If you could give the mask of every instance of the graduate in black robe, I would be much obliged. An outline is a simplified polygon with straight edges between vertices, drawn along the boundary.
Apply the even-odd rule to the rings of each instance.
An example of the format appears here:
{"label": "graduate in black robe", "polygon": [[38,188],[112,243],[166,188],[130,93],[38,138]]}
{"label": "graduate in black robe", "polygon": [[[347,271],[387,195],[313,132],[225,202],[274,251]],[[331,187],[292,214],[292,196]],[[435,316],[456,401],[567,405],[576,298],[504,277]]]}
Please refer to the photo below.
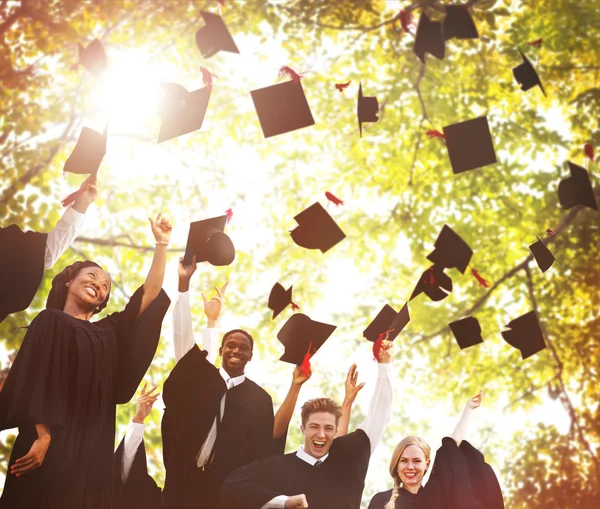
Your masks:
{"label": "graduate in black robe", "polygon": [[153,358],[158,343],[162,321],[170,302],[162,288],[167,248],[171,226],[159,216],[151,225],[157,244],[152,265],[145,283],[134,294],[124,310],[93,323],[88,320],[106,306],[110,291],[110,279],[100,266],[92,262],[76,262],[55,277],[46,307],[31,323],[0,395],[0,430],[19,426],[19,432],[10,457],[4,490],[0,499],[0,509],[110,509],[112,499],[112,470],[116,404],[128,402]]}
{"label": "graduate in black robe", "polygon": [[423,477],[430,466],[430,448],[420,437],[407,437],[400,442],[395,450],[390,463],[390,474],[394,480],[394,488],[377,494],[371,499],[368,509],[503,509],[504,505],[499,483],[490,465],[485,462],[483,454],[462,438],[465,436],[470,413],[481,404],[482,392],[468,401],[460,421],[451,437],[445,437],[436,455],[432,473],[426,485],[422,486]]}

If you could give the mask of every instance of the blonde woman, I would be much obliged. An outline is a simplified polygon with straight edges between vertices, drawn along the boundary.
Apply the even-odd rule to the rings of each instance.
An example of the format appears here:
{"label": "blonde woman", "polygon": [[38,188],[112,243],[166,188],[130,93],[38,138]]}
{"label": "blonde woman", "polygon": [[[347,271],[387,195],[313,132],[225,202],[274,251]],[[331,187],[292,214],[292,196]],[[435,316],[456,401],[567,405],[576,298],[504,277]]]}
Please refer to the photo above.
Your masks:
{"label": "blonde woman", "polygon": [[[472,411],[480,406],[482,399],[482,391],[466,402],[463,413],[451,437],[445,437],[436,454],[435,462],[432,467],[430,458],[431,452],[430,448],[424,440],[415,436],[407,436],[396,446],[390,464],[390,474],[394,481],[393,489],[378,493],[371,500],[368,509],[504,509],[504,503],[497,479],[491,467],[485,462],[482,454],[464,439]],[[430,468],[434,468],[426,485],[422,485],[423,478]]]}

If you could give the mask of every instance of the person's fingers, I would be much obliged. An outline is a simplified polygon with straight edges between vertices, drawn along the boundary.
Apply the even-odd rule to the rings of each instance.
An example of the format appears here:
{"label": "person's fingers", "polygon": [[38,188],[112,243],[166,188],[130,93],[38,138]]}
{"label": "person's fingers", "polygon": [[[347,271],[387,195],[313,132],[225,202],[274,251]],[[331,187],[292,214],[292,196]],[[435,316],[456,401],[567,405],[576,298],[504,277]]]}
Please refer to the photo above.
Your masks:
{"label": "person's fingers", "polygon": [[154,386],[151,390],[146,393],[146,397],[147,396],[153,395],[151,394],[156,390],[158,386]]}
{"label": "person's fingers", "polygon": [[225,282],[221,287],[220,292],[221,296],[223,296],[228,286],[229,282]]}
{"label": "person's fingers", "polygon": [[192,258],[192,263],[195,269],[197,262],[197,258],[195,253]]}
{"label": "person's fingers", "polygon": [[222,298],[218,296],[213,296],[211,300],[213,300],[217,302],[222,306],[223,302],[222,303]]}
{"label": "person's fingers", "polygon": [[31,452],[27,452],[29,453],[22,457],[17,459],[14,464],[21,464],[28,461],[33,457],[33,453]]}
{"label": "person's fingers", "polygon": [[208,301],[205,295],[201,292],[201,293],[205,307],[208,303]]}
{"label": "person's fingers", "polygon": [[155,221],[157,224],[160,223],[160,222],[162,218],[162,212],[159,212],[156,217]]}
{"label": "person's fingers", "polygon": [[221,302],[223,298],[223,294],[221,290],[218,286],[215,286],[215,289],[218,295],[218,297],[214,297],[215,299],[217,298],[221,300]]}
{"label": "person's fingers", "polygon": [[357,392],[361,390],[366,384],[366,382],[363,382],[357,386]]}
{"label": "person's fingers", "polygon": [[145,381],[141,391],[141,396],[144,396],[146,393],[147,384]]}

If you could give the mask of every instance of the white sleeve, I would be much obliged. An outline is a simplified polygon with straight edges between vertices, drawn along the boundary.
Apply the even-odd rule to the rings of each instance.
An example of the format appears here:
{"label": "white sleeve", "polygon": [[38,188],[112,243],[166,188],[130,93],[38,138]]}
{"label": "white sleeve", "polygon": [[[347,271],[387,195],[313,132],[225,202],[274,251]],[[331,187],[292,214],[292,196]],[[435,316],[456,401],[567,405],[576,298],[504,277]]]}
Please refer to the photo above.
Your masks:
{"label": "white sleeve", "polygon": [[260,509],[284,509],[285,505],[286,502],[289,497],[285,495],[281,495],[274,498],[262,506]]}
{"label": "white sleeve", "polygon": [[208,352],[207,359],[210,362],[214,365],[216,361],[218,353],[219,345],[219,341],[220,329],[216,328],[206,328],[201,330],[202,338],[202,348]]}
{"label": "white sleeve", "polygon": [[85,215],[78,212],[70,206],[65,211],[62,217],[57,223],[53,229],[48,235],[46,244],[44,268],[47,269],[52,267],[70,245],[80,232],[85,218]]}
{"label": "white sleeve", "polygon": [[392,404],[393,398],[393,391],[390,377],[391,367],[391,363],[378,363],[378,376],[376,385],[367,415],[364,420],[358,427],[366,433],[370,441],[372,454],[381,439],[391,417]]}
{"label": "white sleeve", "polygon": [[143,439],[144,430],[145,426],[142,424],[130,422],[124,440],[124,444],[122,461],[121,476],[122,483],[126,484],[137,450]]}
{"label": "white sleeve", "polygon": [[173,322],[174,346],[176,362],[178,362],[195,344],[192,328],[192,321],[190,304],[189,299],[189,292],[179,293],[174,307],[173,318]]}

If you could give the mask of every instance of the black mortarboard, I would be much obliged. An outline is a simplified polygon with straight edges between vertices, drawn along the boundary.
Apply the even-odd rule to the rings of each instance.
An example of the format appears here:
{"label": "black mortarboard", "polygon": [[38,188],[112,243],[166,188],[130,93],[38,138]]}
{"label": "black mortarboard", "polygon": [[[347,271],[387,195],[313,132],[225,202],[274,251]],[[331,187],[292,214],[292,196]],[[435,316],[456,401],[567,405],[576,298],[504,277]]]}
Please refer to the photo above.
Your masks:
{"label": "black mortarboard", "polygon": [[335,330],[337,326],[311,320],[308,316],[301,313],[297,313],[291,316],[278,333],[277,338],[285,346],[285,351],[280,360],[294,364],[301,365],[306,355],[310,351],[312,355],[319,349]]}
{"label": "black mortarboard", "polygon": [[173,83],[160,83],[163,95],[159,100],[158,113],[162,121],[161,127],[157,143],[165,141],[197,130],[201,128],[207,109],[211,93],[212,86],[207,86],[190,92],[181,85]]}
{"label": "black mortarboard", "polygon": [[266,138],[293,131],[316,124],[313,117],[300,81],[287,81],[252,91],[251,94],[264,136]]}
{"label": "black mortarboard", "polygon": [[205,25],[196,32],[196,44],[204,58],[209,58],[220,51],[224,51],[239,54],[239,51],[230,33],[221,16],[209,12],[201,11],[200,13],[204,20]]}
{"label": "black mortarboard", "polygon": [[482,336],[481,338],[482,329],[477,319],[473,317],[466,317],[466,318],[450,323],[449,326],[461,350],[484,342]]}
{"label": "black mortarboard", "polygon": [[463,5],[445,5],[446,15],[443,22],[443,31],[444,39],[448,40],[452,38],[463,39],[476,39],[480,37],[470,11],[467,5],[463,4]]}
{"label": "black mortarboard", "polygon": [[93,174],[97,173],[103,158],[106,153],[107,135],[107,125],[101,134],[87,127],[82,127],[81,133],[72,153],[66,161],[62,171],[77,174]]}
{"label": "black mortarboard", "polygon": [[437,266],[444,268],[457,268],[463,275],[467,268],[473,254],[472,250],[462,238],[447,225],[444,225],[434,245],[435,249],[426,257]]}
{"label": "black mortarboard", "polygon": [[363,337],[372,342],[375,342],[380,334],[390,331],[387,338],[389,341],[393,341],[401,332],[410,320],[408,304],[406,303],[398,313],[390,305],[386,304],[371,323],[367,327],[363,332]]}
{"label": "black mortarboard", "polygon": [[559,201],[563,208],[569,209],[576,205],[582,205],[586,207],[598,210],[593,188],[590,181],[588,173],[585,169],[569,161],[568,164],[571,176],[560,181],[558,188]]}
{"label": "black mortarboard", "polygon": [[521,50],[519,50],[523,60],[523,63],[512,69],[515,79],[521,86],[521,90],[526,91],[535,86],[539,86],[545,97],[546,95],[545,91],[538,74],[529,59],[525,56]]}
{"label": "black mortarboard", "polygon": [[290,232],[292,238],[297,245],[309,249],[318,249],[324,253],[330,249],[346,237],[345,233],[343,232],[334,220],[322,206],[317,201],[294,217],[299,226]]}
{"label": "black mortarboard", "polygon": [[440,301],[447,297],[448,293],[452,291],[452,281],[450,277],[444,273],[443,268],[434,265],[425,271],[420,278],[409,300],[413,299],[421,293],[425,293],[432,301]]}
{"label": "black mortarboard", "polygon": [[543,273],[547,271],[553,264],[555,260],[554,256],[548,248],[539,237],[536,236],[537,240],[534,244],[530,245],[529,247],[540,269]]}
{"label": "black mortarboard", "polygon": [[101,42],[95,38],[85,49],[81,44],[78,44],[78,52],[79,64],[85,68],[96,77],[100,77],[102,73],[106,71],[108,67],[108,62],[107,57]]}
{"label": "black mortarboard", "polygon": [[445,58],[445,43],[442,22],[437,21],[433,21],[423,12],[420,17],[416,31],[415,39],[413,47],[413,51],[422,62],[425,63],[425,53],[428,53],[441,60]]}
{"label": "black mortarboard", "polygon": [[373,96],[363,96],[362,89],[362,85],[360,82],[357,104],[357,113],[360,135],[362,138],[362,122],[378,122],[379,119],[378,114],[379,106],[377,98]]}
{"label": "black mortarboard", "polygon": [[511,346],[520,350],[523,360],[546,348],[544,337],[535,311],[531,311],[509,322],[506,327],[512,330],[502,332],[503,339]]}
{"label": "black mortarboard", "polygon": [[497,162],[496,156],[487,118],[484,116],[444,127],[443,130],[445,137],[452,169],[454,174],[458,174],[467,171],[486,166]]}
{"label": "black mortarboard", "polygon": [[231,240],[224,232],[225,227],[228,215],[221,216],[190,223],[188,238],[183,263],[185,265],[191,265],[194,254],[198,263],[207,261],[214,266],[223,266],[231,264],[235,258],[235,249]]}
{"label": "black mortarboard", "polygon": [[270,293],[268,301],[268,308],[272,310],[273,314],[272,318],[275,319],[288,305],[293,304],[292,299],[292,291],[293,285],[286,291],[281,284],[277,282],[273,287]]}

